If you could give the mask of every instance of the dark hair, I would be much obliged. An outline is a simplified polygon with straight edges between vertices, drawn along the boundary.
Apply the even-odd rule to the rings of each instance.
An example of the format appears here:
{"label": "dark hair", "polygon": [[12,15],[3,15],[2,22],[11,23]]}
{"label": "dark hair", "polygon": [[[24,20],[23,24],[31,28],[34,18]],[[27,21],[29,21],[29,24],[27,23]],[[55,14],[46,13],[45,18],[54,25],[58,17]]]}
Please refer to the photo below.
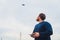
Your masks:
{"label": "dark hair", "polygon": [[40,13],[39,16],[42,20],[45,20],[46,19],[46,15],[44,13]]}

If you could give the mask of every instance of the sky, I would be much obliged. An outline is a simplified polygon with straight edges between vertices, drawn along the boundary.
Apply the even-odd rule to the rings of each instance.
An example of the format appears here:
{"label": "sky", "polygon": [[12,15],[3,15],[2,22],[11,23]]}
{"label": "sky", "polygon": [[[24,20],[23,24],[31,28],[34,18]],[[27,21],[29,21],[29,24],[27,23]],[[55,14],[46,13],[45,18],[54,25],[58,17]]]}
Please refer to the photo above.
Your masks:
{"label": "sky", "polygon": [[[60,5],[60,0],[0,0],[0,40],[2,39],[3,40],[20,40],[20,31],[22,36],[21,39],[22,40],[35,40],[28,35],[31,34],[33,30],[35,25],[37,24],[36,19],[36,18],[39,14],[40,13],[42,12],[45,13],[47,18],[46,17],[46,21],[50,22],[52,26],[53,30],[53,35],[51,36],[52,40],[60,40],[60,21],[59,23],[60,19],[60,7],[59,3]],[[25,6],[22,6],[22,4],[25,4]]]}

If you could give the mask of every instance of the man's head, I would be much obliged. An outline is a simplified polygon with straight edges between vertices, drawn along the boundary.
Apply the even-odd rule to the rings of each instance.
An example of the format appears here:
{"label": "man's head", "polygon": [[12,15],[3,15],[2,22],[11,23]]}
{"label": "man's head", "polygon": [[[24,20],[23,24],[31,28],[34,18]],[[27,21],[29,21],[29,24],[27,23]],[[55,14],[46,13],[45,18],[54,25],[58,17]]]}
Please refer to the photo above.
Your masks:
{"label": "man's head", "polygon": [[36,20],[36,21],[41,22],[39,21],[44,21],[46,19],[46,15],[44,13],[40,13]]}

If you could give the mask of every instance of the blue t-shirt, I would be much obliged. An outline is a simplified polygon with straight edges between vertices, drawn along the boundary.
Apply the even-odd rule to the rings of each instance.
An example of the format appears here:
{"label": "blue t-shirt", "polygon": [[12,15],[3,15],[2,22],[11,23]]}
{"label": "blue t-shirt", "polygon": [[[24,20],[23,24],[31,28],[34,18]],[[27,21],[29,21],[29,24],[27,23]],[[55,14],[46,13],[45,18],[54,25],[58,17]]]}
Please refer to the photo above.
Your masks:
{"label": "blue t-shirt", "polygon": [[33,32],[34,33],[35,32],[39,32],[40,34],[41,35],[37,38],[34,39],[37,40],[51,40],[50,35],[54,34],[53,33],[52,27],[50,23],[43,21],[43,22],[36,24],[34,29]]}

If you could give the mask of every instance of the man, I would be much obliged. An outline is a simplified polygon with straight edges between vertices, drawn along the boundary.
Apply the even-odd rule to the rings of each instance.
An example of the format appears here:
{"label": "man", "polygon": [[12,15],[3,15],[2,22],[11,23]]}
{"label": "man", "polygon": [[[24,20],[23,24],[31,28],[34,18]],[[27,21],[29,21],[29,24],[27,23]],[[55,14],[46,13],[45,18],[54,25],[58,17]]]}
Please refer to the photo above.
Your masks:
{"label": "man", "polygon": [[46,18],[46,15],[44,13],[40,13],[36,20],[37,21],[40,23],[36,24],[33,32],[31,35],[31,37],[35,38],[35,40],[51,40],[50,36],[53,34],[52,28],[51,24],[43,20],[47,19]]}

